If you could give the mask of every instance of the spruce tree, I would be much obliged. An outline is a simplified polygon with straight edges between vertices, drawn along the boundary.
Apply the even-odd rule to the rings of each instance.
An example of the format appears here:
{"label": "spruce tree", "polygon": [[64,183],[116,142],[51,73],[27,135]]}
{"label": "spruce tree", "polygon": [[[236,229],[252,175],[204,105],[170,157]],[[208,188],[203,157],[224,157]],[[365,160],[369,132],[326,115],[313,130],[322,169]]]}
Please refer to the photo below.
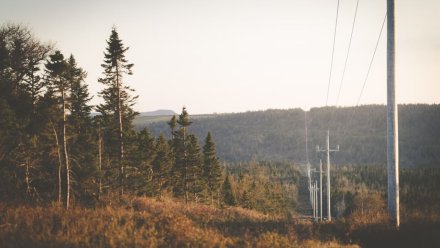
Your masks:
{"label": "spruce tree", "polygon": [[70,95],[70,123],[72,124],[75,134],[79,135],[85,132],[87,132],[90,127],[91,123],[91,114],[92,106],[88,104],[92,98],[88,91],[88,87],[84,81],[88,74],[81,68],[79,68],[73,55],[70,56],[67,62],[68,64],[67,76],[70,83],[71,94]]}
{"label": "spruce tree", "polygon": [[128,47],[124,46],[115,28],[113,28],[110,35],[104,55],[104,62],[101,66],[104,68],[103,77],[97,80],[106,87],[99,93],[105,102],[97,107],[98,111],[102,114],[107,126],[106,129],[110,138],[107,144],[115,142],[117,145],[113,151],[106,151],[110,153],[116,152],[117,156],[116,159],[119,170],[118,181],[119,193],[121,196],[124,192],[125,177],[124,144],[124,135],[133,129],[132,122],[136,114],[132,108],[137,97],[129,95],[133,90],[124,83],[124,77],[128,75],[132,75],[132,70],[133,64],[130,64],[125,57]]}
{"label": "spruce tree", "polygon": [[132,182],[130,183],[136,188],[134,189],[138,194],[147,195],[152,195],[152,162],[154,158],[155,154],[154,139],[146,127],[142,130],[137,135],[137,152],[135,160],[135,170],[130,177]]}
{"label": "spruce tree", "polygon": [[234,206],[237,204],[236,200],[232,187],[229,176],[229,173],[227,173],[221,188],[221,194],[223,203],[230,206]]}
{"label": "spruce tree", "polygon": [[190,134],[188,137],[188,141],[186,161],[186,166],[184,180],[186,201],[190,200],[189,199],[188,193],[192,194],[196,202],[198,201],[199,195],[204,189],[204,184],[202,176],[202,170],[203,170],[202,166],[201,149],[199,145],[198,140],[195,135]]}
{"label": "spruce tree", "polygon": [[209,131],[205,140],[205,144],[203,147],[203,177],[210,194],[212,206],[214,202],[214,193],[217,192],[220,186],[221,182],[222,173],[218,157],[217,156],[214,142],[212,136]]}
{"label": "spruce tree", "polygon": [[85,71],[77,65],[76,61],[73,55],[70,55],[67,61],[68,68],[66,74],[67,79],[70,86],[70,114],[68,120],[71,131],[70,153],[73,166],[72,167],[72,171],[76,177],[75,178],[76,188],[75,192],[81,199],[91,199],[92,195],[90,189],[93,185],[93,175],[96,171],[94,164],[96,157],[96,142],[94,139],[94,134],[93,125],[91,117],[91,113],[92,107],[89,103],[92,98],[89,93],[88,86],[84,81],[87,75]]}
{"label": "spruce tree", "polygon": [[161,134],[156,141],[155,147],[156,155],[152,163],[153,171],[153,180],[157,195],[160,199],[162,196],[162,192],[166,189],[170,182],[171,178],[170,176],[173,159],[172,152],[168,143],[162,134]]}
{"label": "spruce tree", "polygon": [[[61,114],[62,143],[63,153],[63,161],[65,166],[66,172],[66,208],[69,209],[70,199],[71,184],[70,177],[71,172],[69,155],[67,145],[67,121],[68,99],[69,94],[70,90],[70,85],[67,76],[68,65],[63,55],[60,51],[55,51],[55,54],[49,55],[49,59],[46,64],[46,69],[50,85],[54,90],[57,95],[57,99],[61,106],[60,108]],[[61,170],[61,165],[59,168],[59,173]]]}
{"label": "spruce tree", "polygon": [[174,195],[178,197],[184,195],[187,202],[188,200],[188,185],[186,184],[188,179],[188,175],[187,171],[188,167],[188,129],[192,122],[190,121],[188,112],[184,106],[180,115],[176,122],[180,127],[173,133],[174,139],[172,140],[172,144],[174,156],[174,165],[173,172],[174,182],[173,189]]}

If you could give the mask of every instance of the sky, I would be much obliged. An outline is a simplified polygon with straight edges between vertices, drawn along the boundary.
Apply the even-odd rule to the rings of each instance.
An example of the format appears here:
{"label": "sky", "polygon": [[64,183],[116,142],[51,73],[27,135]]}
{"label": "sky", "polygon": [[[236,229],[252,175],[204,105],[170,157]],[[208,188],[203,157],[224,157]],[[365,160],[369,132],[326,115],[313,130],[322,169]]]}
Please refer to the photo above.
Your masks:
{"label": "sky", "polygon": [[[134,88],[139,98],[134,109],[141,112],[167,108],[178,112],[185,105],[190,114],[241,112],[270,109],[308,108],[326,106],[327,93],[329,106],[353,106],[357,104],[386,11],[386,0],[360,0],[345,74],[338,103],[337,98],[347,52],[357,0],[340,0],[332,76],[329,82],[336,13],[338,0],[134,0],[118,1],[114,0],[74,1],[50,0],[29,1],[19,0],[1,0],[0,5],[0,24],[11,22],[28,26],[39,40],[52,43],[67,56],[73,53],[79,65],[89,73],[86,82],[94,97],[91,104],[100,103],[101,99],[95,94],[104,87],[96,81],[102,74],[103,54],[113,26],[115,26],[125,46],[129,47],[126,56],[129,62],[134,63],[133,75],[124,78],[124,82]],[[398,103],[440,103],[440,0],[397,0],[396,5],[396,91]],[[386,29],[385,25],[364,91],[358,104],[386,104]]]}

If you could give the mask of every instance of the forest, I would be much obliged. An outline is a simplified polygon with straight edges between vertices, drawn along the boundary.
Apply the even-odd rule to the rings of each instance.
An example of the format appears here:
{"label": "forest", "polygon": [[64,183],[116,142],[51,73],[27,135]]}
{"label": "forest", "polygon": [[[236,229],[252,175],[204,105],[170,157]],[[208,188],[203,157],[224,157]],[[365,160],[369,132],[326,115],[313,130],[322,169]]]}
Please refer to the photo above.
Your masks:
{"label": "forest", "polygon": [[[260,160],[289,161],[296,163],[305,163],[306,159],[305,142],[305,112],[300,109],[291,109],[287,110],[271,110],[229,114],[218,114],[195,116],[190,130],[200,137],[209,130],[215,137],[219,156],[226,161],[234,162],[247,161],[254,157]],[[386,105],[364,105],[355,107],[327,107],[313,108],[307,112],[309,155],[314,164],[319,164],[319,158],[315,148],[318,145],[324,148],[327,129],[330,130],[330,140],[332,148],[339,144],[340,150],[335,156],[335,163],[343,165],[386,165]],[[399,128],[400,164],[405,167],[431,167],[440,165],[440,128],[440,105],[408,104],[399,106]],[[140,118],[135,122],[137,128],[146,127],[155,135],[162,133],[167,134],[165,123],[158,118],[147,120]]]}
{"label": "forest", "polygon": [[[103,56],[102,75],[96,82],[102,89],[97,96],[90,95],[87,73],[76,61],[73,54],[66,56],[52,44],[42,42],[26,27],[15,24],[0,25],[0,247],[360,247],[378,247],[392,243],[402,247],[435,247],[439,245],[440,217],[440,196],[436,189],[440,188],[439,149],[439,107],[435,105],[406,105],[401,107],[402,151],[409,153],[402,156],[401,191],[402,225],[399,231],[389,225],[386,210],[386,173],[384,163],[385,122],[383,118],[385,107],[377,105],[348,108],[315,108],[308,111],[309,145],[323,144],[325,128],[336,130],[331,139],[342,147],[332,171],[332,213],[338,218],[331,222],[316,222],[311,219],[307,201],[304,197],[308,190],[303,186],[305,153],[304,111],[298,109],[226,114],[193,118],[184,106],[179,114],[160,118],[165,121],[144,125],[135,122],[138,114],[133,108],[138,97],[129,84],[134,66],[125,55],[128,50],[115,27],[110,30],[108,39],[102,42]],[[100,98],[102,103],[94,107],[89,103],[93,96]],[[310,157],[313,164],[319,159],[310,147]]]}

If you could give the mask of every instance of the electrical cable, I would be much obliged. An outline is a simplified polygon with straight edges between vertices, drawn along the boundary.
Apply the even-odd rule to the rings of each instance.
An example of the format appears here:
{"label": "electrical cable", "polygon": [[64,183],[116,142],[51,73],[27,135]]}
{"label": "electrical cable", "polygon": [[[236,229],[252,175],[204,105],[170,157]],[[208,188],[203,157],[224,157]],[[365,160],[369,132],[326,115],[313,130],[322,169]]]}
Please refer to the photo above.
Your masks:
{"label": "electrical cable", "polygon": [[359,1],[360,0],[357,0],[354,17],[352,25],[351,33],[350,37],[349,44],[345,61],[343,72],[341,80],[339,87],[336,103],[335,105],[337,106],[339,101],[341,90],[342,88],[345,75],[347,64],[350,52],[352,40],[353,35],[354,31],[355,24],[357,16]]}
{"label": "electrical cable", "polygon": [[372,64],[374,60],[375,56],[379,43],[381,37],[385,22],[387,18],[387,13],[386,13],[382,23],[382,26],[380,30],[378,39],[377,40],[373,55],[371,59],[367,73],[362,87],[361,92],[358,98],[356,105],[357,107],[359,104],[359,102],[363,93],[366,83],[368,79]]}
{"label": "electrical cable", "polygon": [[337,2],[337,6],[336,17],[334,33],[333,42],[333,46],[331,60],[330,72],[328,85],[326,101],[326,105],[327,107],[328,101],[330,88],[332,72],[333,64],[334,55],[335,47],[336,36],[338,23],[339,7],[339,0]]}

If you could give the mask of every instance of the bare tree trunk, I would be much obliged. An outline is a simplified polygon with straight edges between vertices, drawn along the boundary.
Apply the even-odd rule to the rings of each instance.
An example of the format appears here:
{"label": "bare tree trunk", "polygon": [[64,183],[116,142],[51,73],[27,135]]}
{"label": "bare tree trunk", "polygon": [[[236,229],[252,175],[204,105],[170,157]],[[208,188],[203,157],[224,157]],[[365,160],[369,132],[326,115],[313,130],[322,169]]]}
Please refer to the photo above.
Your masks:
{"label": "bare tree trunk", "polygon": [[123,162],[124,154],[123,132],[122,118],[121,97],[121,85],[119,81],[119,69],[117,65],[116,68],[116,77],[117,97],[118,104],[117,107],[117,111],[119,126],[119,153],[118,160],[120,171],[120,179],[119,177],[120,183],[120,196],[122,196],[124,192],[124,179],[125,175]]}
{"label": "bare tree trunk", "polygon": [[30,180],[30,171],[29,173],[30,162],[29,158],[27,158],[25,164],[25,175],[26,191],[26,192],[29,197],[31,193]]}
{"label": "bare tree trunk", "polygon": [[63,119],[63,145],[65,158],[66,172],[67,191],[66,194],[66,209],[69,209],[70,197],[70,192],[71,188],[70,181],[70,166],[67,149],[67,145],[66,128],[66,112],[65,93],[64,89],[63,87],[61,94],[62,92]]}
{"label": "bare tree trunk", "polygon": [[61,203],[62,195],[62,179],[61,177],[62,161],[60,147],[59,142],[58,135],[54,126],[52,122],[52,127],[54,134],[56,142],[57,151],[59,163],[58,170],[58,203]]}
{"label": "bare tree trunk", "polygon": [[101,198],[102,190],[102,144],[101,127],[99,123],[98,132],[98,144],[99,160],[98,168],[99,172],[98,185],[98,200],[102,199]]}

